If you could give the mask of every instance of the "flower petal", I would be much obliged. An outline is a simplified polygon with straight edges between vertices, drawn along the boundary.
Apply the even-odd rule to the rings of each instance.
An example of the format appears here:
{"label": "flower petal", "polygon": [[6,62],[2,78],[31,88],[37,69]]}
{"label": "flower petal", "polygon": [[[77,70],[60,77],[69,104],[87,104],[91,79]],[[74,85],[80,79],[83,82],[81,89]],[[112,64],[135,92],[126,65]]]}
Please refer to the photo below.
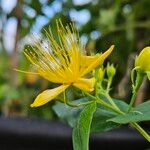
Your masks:
{"label": "flower petal", "polygon": [[95,58],[95,62],[94,60],[91,64],[90,63],[88,67],[81,72],[81,76],[83,76],[88,73],[94,69],[99,65],[109,56],[112,51],[114,47],[114,45],[112,45],[108,50],[97,58],[96,56]]}
{"label": "flower petal", "polygon": [[87,69],[88,66],[99,58],[100,54],[97,54],[93,56],[81,56],[81,63],[82,61],[81,67],[86,67]]}
{"label": "flower petal", "polygon": [[91,92],[92,91],[94,90],[95,80],[95,78],[86,79],[82,78],[81,78],[76,81],[78,82],[73,83],[73,87],[74,86],[82,90]]}
{"label": "flower petal", "polygon": [[47,103],[52,100],[66,89],[70,86],[69,84],[67,85],[62,85],[56,88],[48,90],[46,90],[40,94],[39,94],[35,100],[31,105],[31,107],[36,107],[41,106]]}

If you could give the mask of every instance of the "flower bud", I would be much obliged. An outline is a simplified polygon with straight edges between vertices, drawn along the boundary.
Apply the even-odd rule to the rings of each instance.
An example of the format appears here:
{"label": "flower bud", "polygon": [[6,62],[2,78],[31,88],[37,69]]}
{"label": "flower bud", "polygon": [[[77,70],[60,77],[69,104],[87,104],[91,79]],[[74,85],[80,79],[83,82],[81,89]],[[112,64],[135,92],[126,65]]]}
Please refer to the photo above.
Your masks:
{"label": "flower bud", "polygon": [[102,81],[104,79],[105,71],[103,68],[100,68],[98,71],[98,76],[100,81]]}
{"label": "flower bud", "polygon": [[148,72],[150,71],[150,47],[147,47],[145,48],[140,52],[139,57],[138,55],[135,61],[135,67],[137,67],[141,70],[139,71]]}
{"label": "flower bud", "polygon": [[112,63],[111,66],[108,62],[107,67],[107,74],[108,78],[112,78],[116,73],[116,69]]}

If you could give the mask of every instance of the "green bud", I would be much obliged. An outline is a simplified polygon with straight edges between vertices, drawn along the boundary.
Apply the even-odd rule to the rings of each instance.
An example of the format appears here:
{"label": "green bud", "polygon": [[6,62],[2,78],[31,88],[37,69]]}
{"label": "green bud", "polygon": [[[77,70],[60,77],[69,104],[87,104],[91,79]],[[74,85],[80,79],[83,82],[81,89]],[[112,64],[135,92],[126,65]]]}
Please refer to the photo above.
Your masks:
{"label": "green bud", "polygon": [[139,56],[136,57],[135,63],[135,67],[139,68],[140,70],[141,71],[147,73],[145,72],[150,72],[150,47],[146,47],[140,52]]}
{"label": "green bud", "polygon": [[112,63],[111,66],[108,62],[107,67],[107,74],[108,78],[112,78],[116,73],[116,69]]}
{"label": "green bud", "polygon": [[105,71],[104,69],[100,68],[98,71],[98,76],[100,81],[102,81],[104,79]]}

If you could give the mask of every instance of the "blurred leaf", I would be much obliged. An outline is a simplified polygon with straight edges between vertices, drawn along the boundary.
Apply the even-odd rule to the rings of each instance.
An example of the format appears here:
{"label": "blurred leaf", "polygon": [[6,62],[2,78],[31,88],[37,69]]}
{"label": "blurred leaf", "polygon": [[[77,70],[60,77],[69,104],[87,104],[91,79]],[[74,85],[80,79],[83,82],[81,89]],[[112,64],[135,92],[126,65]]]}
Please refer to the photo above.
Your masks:
{"label": "blurred leaf", "polygon": [[0,99],[4,98],[6,95],[9,88],[7,84],[3,84],[5,85],[1,85],[0,88]]}
{"label": "blurred leaf", "polygon": [[18,98],[20,94],[18,90],[16,89],[13,89],[9,90],[9,94],[7,90],[7,95],[9,99],[18,99]]}
{"label": "blurred leaf", "polygon": [[141,0],[143,1],[139,1],[139,2],[134,4],[133,7],[134,11],[133,12],[136,18],[141,19],[142,18],[146,18],[146,17],[150,19],[150,16],[146,14],[149,14],[150,2],[149,0]]}
{"label": "blurred leaf", "polygon": [[150,80],[150,71],[147,71],[146,73],[149,80]]}
{"label": "blurred leaf", "polygon": [[36,1],[36,2],[33,0],[32,0],[30,6],[31,7],[38,13],[36,14],[41,14],[41,7],[42,9],[41,5],[42,6],[40,2],[39,1],[39,0]]}

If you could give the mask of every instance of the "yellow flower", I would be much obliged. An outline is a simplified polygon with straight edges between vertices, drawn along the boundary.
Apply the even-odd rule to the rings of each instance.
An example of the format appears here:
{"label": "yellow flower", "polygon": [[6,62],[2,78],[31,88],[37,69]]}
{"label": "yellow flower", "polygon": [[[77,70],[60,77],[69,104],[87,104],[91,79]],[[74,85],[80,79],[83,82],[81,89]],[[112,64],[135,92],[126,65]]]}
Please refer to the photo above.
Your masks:
{"label": "yellow flower", "polygon": [[45,91],[38,95],[34,102],[31,105],[31,107],[37,107],[45,104],[52,100],[61,93],[67,89],[71,85],[85,91],[90,92],[94,90],[95,78],[86,78],[85,76],[95,68],[101,64],[109,55],[112,51],[114,47],[113,44],[105,53],[101,54],[98,54],[94,56],[86,56],[86,53],[82,45],[79,40],[78,35],[78,33],[75,28],[73,23],[72,25],[64,27],[61,22],[57,22],[57,27],[58,37],[59,41],[55,40],[52,33],[51,32],[49,33],[45,30],[48,42],[48,46],[46,49],[39,41],[33,48],[33,50],[25,50],[24,52],[26,56],[35,67],[38,74],[51,82],[61,84],[60,86],[53,89],[50,89]]}
{"label": "yellow flower", "polygon": [[145,71],[150,71],[150,47],[145,47],[140,53],[138,57],[137,57],[135,62],[135,66],[140,68],[141,70],[147,72]]}

